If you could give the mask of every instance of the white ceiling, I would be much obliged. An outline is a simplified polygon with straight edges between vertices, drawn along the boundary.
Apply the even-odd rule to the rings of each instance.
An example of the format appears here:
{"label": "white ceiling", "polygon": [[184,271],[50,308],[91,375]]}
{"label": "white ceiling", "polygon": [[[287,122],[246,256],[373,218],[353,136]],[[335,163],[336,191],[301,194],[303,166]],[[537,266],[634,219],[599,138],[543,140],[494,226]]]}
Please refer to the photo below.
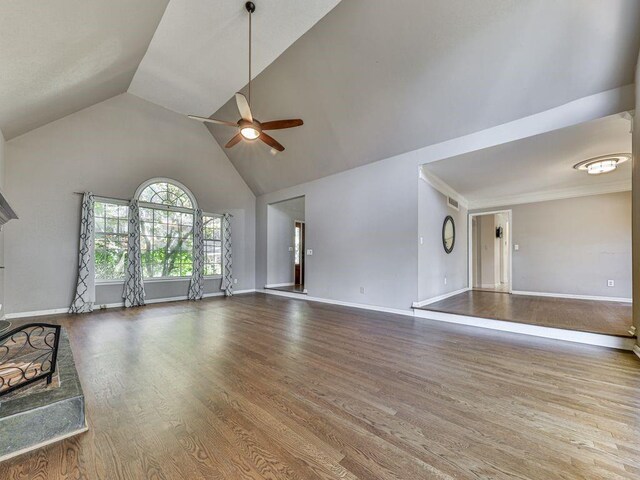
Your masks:
{"label": "white ceiling", "polygon": [[[179,113],[209,116],[224,104],[232,95],[246,84],[248,79],[248,16],[243,0],[171,0],[146,54],[139,67],[128,91],[140,97]],[[254,77],[277,58],[282,52],[338,4],[340,0],[255,0],[256,11],[253,15],[253,72]]]}
{"label": "white ceiling", "polygon": [[424,169],[437,176],[469,201],[471,207],[492,206],[516,203],[518,198],[529,198],[532,194],[544,198],[547,193],[560,197],[590,191],[612,191],[629,190],[631,182],[631,162],[626,162],[613,172],[594,176],[571,168],[578,162],[601,155],[631,152],[630,120],[618,114],[609,117],[446,159],[424,165]]}
{"label": "white ceiling", "polygon": [[[420,0],[388,1],[344,0],[256,77],[253,87],[253,110],[259,120],[298,117],[306,121],[303,127],[272,133],[287,149],[275,157],[261,143],[241,143],[226,153],[255,194],[267,193],[534,114],[586,96],[632,83],[640,42],[640,2],[633,0],[514,0]],[[211,125],[210,129],[221,146],[235,133],[230,128]],[[239,116],[231,99],[214,116],[234,121]]]}
{"label": "white ceiling", "polygon": [[146,0],[142,1],[120,0],[1,0],[0,5],[0,128],[7,140],[37,127],[126,91],[143,56],[169,0]]}

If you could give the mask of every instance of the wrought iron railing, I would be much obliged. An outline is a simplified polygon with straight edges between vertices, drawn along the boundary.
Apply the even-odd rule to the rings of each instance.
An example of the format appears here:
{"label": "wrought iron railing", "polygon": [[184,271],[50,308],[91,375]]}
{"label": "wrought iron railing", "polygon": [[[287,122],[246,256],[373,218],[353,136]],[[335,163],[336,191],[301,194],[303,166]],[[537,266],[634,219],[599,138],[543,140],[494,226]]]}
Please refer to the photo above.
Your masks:
{"label": "wrought iron railing", "polygon": [[43,379],[50,384],[55,374],[61,326],[42,323],[32,323],[20,326],[0,336],[0,397],[13,391]]}

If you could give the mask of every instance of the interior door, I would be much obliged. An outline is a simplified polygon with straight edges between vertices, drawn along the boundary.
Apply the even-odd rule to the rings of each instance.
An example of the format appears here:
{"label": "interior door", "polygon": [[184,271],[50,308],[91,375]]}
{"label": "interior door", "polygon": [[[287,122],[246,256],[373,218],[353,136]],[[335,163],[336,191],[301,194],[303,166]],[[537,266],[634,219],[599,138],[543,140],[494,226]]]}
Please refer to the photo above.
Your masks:
{"label": "interior door", "polygon": [[305,223],[297,220],[294,225],[295,230],[294,237],[294,283],[297,285],[304,285],[304,272],[305,250]]}

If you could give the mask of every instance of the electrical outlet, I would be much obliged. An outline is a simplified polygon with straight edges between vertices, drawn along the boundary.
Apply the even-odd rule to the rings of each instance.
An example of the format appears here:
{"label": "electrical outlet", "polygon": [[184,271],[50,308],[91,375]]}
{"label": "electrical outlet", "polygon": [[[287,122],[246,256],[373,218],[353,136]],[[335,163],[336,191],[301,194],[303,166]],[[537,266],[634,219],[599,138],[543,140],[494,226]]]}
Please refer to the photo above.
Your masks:
{"label": "electrical outlet", "polygon": [[234,278],[233,282],[234,284],[238,284],[238,279],[236,278]]}
{"label": "electrical outlet", "polygon": [[311,249],[307,249],[306,251],[306,255],[311,256],[313,255],[313,250]]}
{"label": "electrical outlet", "polygon": [[607,286],[610,287],[614,287],[615,285],[615,281],[613,280],[607,280]]}
{"label": "electrical outlet", "polygon": [[365,287],[360,287],[360,292],[361,294],[365,294]]}
{"label": "electrical outlet", "polygon": [[519,246],[520,245],[516,244],[514,246],[514,251],[519,251]]}
{"label": "electrical outlet", "polygon": [[288,249],[289,252],[293,252],[294,250],[294,248],[290,246]]}

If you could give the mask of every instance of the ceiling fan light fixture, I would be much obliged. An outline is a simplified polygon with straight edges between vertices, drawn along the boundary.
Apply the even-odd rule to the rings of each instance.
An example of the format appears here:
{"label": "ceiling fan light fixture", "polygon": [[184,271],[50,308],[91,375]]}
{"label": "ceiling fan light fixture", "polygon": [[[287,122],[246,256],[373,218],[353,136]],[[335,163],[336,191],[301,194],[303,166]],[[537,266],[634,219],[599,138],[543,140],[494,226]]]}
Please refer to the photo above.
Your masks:
{"label": "ceiling fan light fixture", "polygon": [[249,126],[240,129],[240,132],[243,137],[247,140],[253,140],[257,139],[260,135],[259,131],[253,127]]}
{"label": "ceiling fan light fixture", "polygon": [[270,130],[279,130],[302,126],[304,122],[300,119],[289,119],[269,121],[264,123],[257,121],[253,116],[251,110],[251,85],[252,75],[251,71],[252,57],[252,15],[256,9],[255,5],[252,1],[245,2],[245,7],[249,15],[249,42],[248,71],[249,75],[248,82],[248,99],[243,93],[237,92],[235,95],[236,104],[241,118],[237,123],[189,114],[189,118],[206,123],[216,124],[238,128],[238,132],[226,143],[225,148],[231,148],[236,145],[242,140],[253,141],[258,139],[270,147],[272,154],[286,150],[278,141],[263,131]]}
{"label": "ceiling fan light fixture", "polygon": [[619,165],[631,159],[631,154],[627,153],[620,153],[618,154],[606,155],[589,159],[578,163],[573,168],[581,171],[585,171],[590,175],[597,175],[611,172],[617,169]]}

